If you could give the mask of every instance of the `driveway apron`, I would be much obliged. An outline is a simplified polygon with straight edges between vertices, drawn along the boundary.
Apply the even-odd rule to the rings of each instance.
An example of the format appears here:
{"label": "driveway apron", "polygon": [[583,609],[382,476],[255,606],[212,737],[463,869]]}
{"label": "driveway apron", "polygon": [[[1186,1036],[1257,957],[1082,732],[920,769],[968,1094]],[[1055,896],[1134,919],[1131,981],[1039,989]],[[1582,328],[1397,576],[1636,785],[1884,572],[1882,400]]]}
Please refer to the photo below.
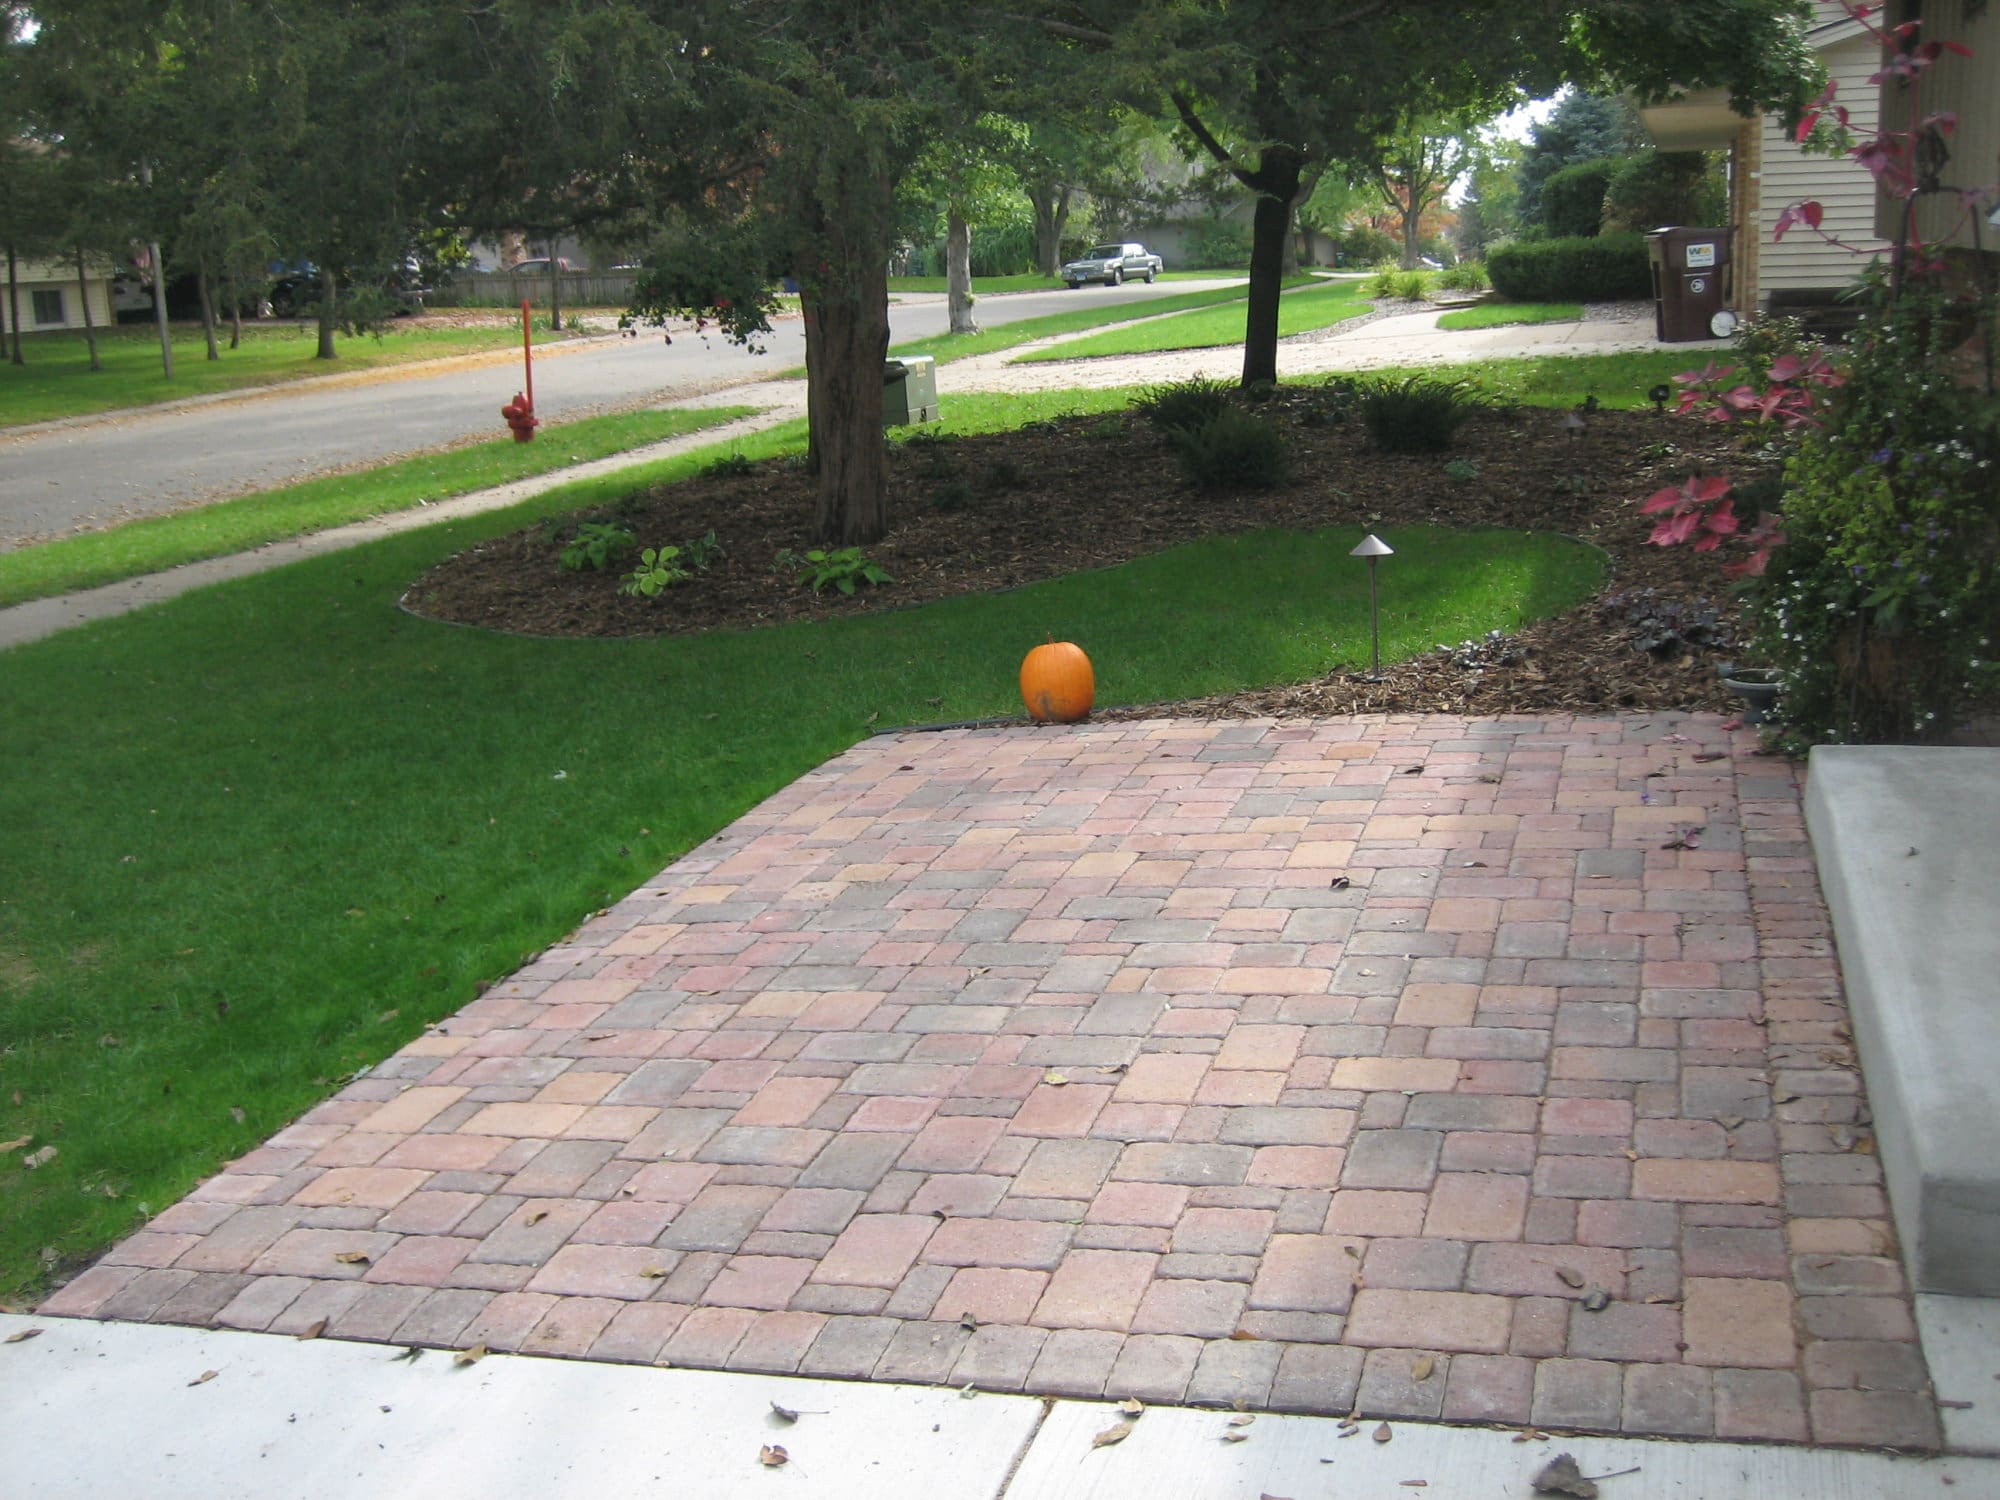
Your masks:
{"label": "driveway apron", "polygon": [[1935,1447],[1938,1426],[1872,1145],[1827,923],[1801,821],[1799,771],[1713,716],[1610,719],[1397,717],[1306,721],[1150,721],[874,737],[804,777],[168,1210],[43,1304],[42,1312],[717,1368],[1631,1433]]}

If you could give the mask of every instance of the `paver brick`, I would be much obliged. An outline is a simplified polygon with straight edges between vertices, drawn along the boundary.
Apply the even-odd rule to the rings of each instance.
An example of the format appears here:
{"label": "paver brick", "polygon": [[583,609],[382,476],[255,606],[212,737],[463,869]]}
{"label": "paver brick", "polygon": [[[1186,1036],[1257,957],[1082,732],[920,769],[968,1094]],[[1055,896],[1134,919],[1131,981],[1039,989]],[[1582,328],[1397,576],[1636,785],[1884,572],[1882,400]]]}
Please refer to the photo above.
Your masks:
{"label": "paver brick", "polygon": [[1191,1337],[1146,1334],[1127,1338],[1105,1382],[1104,1393],[1114,1399],[1135,1399],[1160,1404],[1180,1403],[1204,1348],[1202,1341]]}
{"label": "paver brick", "polygon": [[1080,1250],[1071,1250],[1057,1267],[1032,1319],[1040,1327],[1098,1330],[1126,1332],[1153,1276],[1159,1258],[1148,1253]]}

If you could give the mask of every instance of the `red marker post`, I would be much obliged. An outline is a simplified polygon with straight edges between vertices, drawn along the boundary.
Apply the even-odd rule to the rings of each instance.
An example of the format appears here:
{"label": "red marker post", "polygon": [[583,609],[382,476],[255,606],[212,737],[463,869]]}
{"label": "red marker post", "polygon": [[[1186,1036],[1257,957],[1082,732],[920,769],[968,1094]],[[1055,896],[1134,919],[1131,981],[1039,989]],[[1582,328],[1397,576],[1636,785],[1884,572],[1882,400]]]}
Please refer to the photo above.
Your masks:
{"label": "red marker post", "polygon": [[501,408],[501,414],[517,442],[530,442],[540,421],[534,416],[532,376],[531,305],[525,298],[521,304],[521,315],[524,359],[525,393],[518,393],[512,401]]}

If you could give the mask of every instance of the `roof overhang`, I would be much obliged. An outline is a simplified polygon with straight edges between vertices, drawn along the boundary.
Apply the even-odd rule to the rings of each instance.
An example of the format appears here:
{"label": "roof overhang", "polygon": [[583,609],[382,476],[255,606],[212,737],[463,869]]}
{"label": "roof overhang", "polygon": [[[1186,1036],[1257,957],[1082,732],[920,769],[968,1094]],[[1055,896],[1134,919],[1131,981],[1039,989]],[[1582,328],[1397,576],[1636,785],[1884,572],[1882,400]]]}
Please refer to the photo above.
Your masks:
{"label": "roof overhang", "polygon": [[1748,118],[1731,108],[1726,89],[1718,87],[1694,91],[1668,102],[1640,107],[1639,113],[1642,124],[1659,149],[1666,151],[1708,150],[1729,147]]}

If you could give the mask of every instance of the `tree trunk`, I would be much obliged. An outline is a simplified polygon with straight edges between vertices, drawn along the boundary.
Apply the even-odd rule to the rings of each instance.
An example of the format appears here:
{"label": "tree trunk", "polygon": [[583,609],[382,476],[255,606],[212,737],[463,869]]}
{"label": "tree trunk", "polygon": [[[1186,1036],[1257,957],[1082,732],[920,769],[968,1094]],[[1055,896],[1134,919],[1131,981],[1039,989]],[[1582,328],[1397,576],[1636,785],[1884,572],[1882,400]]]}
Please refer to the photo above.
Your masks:
{"label": "tree trunk", "polygon": [[889,340],[886,276],[888,246],[884,243],[876,255],[864,248],[827,270],[803,295],[808,377],[808,419],[817,472],[814,531],[818,540],[841,545],[865,545],[879,540],[886,531],[886,456],[883,435],[883,362]]}
{"label": "tree trunk", "polygon": [[90,305],[88,280],[83,250],[79,248],[76,253],[76,264],[90,369],[94,373],[103,371],[95,327]]}
{"label": "tree trunk", "polygon": [[1058,274],[1061,263],[1061,241],[1070,211],[1072,192],[1069,187],[1050,183],[1031,186],[1028,191],[1034,217],[1037,252],[1037,270],[1044,276],[1053,278]]}
{"label": "tree trunk", "polygon": [[1418,267],[1420,245],[1419,239],[1420,214],[1416,206],[1413,193],[1410,200],[1404,204],[1402,227],[1403,247],[1401,267],[1406,270],[1414,270]]}
{"label": "tree trunk", "polygon": [[18,366],[24,365],[18,285],[18,270],[15,244],[10,240],[7,246],[8,317],[7,322],[11,337],[10,363]]}
{"label": "tree trunk", "polygon": [[205,257],[198,260],[197,269],[197,286],[206,350],[206,359],[212,362],[219,361],[220,357],[212,293]]}
{"label": "tree trunk", "polygon": [[[154,240],[148,246],[152,276],[153,308],[157,334],[159,340],[164,379],[172,380],[174,375],[174,363],[166,302],[165,269],[158,242]],[[150,184],[150,167],[145,179]]]}
{"label": "tree trunk", "polygon": [[227,287],[230,300],[230,312],[231,332],[229,348],[233,351],[240,347],[242,323],[242,298],[240,277],[233,270],[227,278]]}
{"label": "tree trunk", "polygon": [[1268,145],[1261,154],[1256,172],[1238,175],[1259,195],[1255,199],[1242,381],[1244,387],[1277,381],[1276,357],[1285,242],[1304,163],[1296,148]]}
{"label": "tree trunk", "polygon": [[561,261],[555,256],[552,245],[548,251],[549,271],[551,286],[551,332],[560,333],[563,327],[562,318],[561,278],[562,270]]}
{"label": "tree trunk", "polygon": [[970,264],[970,226],[961,213],[954,207],[947,209],[946,266],[949,330],[953,334],[975,334],[980,330],[973,313]]}
{"label": "tree trunk", "polygon": [[335,325],[337,288],[331,268],[321,267],[321,294],[318,321],[318,337],[315,359],[332,360],[336,358],[335,337]]}

